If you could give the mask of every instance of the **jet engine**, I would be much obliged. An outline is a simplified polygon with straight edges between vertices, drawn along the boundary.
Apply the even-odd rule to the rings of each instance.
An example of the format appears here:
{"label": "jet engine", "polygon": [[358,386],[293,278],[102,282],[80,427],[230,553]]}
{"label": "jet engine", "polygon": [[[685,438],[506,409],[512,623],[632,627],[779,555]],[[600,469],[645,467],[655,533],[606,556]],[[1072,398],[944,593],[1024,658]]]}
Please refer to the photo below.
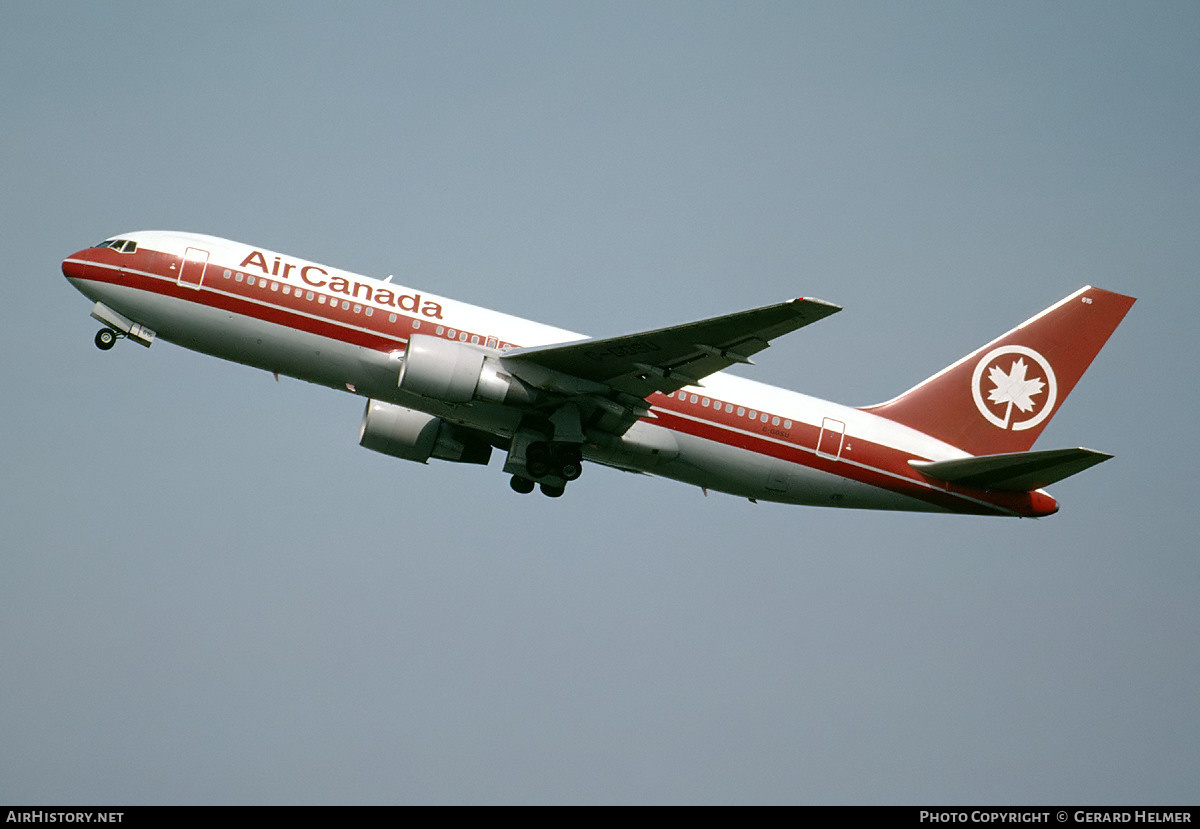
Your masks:
{"label": "jet engine", "polygon": [[464,463],[487,464],[493,448],[486,436],[481,433],[454,425],[434,416],[404,407],[370,399],[365,409],[360,432],[360,446],[375,451],[403,459],[425,463],[431,458]]}
{"label": "jet engine", "polygon": [[398,382],[402,391],[450,403],[465,403],[475,400],[497,403],[531,403],[533,396],[533,390],[506,371],[499,358],[475,346],[429,335],[413,334],[409,340]]}

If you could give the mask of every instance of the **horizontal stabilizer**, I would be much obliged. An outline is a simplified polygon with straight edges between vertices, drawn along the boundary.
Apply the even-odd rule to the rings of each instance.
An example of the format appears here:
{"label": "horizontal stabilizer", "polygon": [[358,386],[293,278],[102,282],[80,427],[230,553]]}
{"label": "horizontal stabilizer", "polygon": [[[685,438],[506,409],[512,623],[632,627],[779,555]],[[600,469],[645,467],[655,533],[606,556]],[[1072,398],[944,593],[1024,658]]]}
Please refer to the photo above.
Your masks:
{"label": "horizontal stabilizer", "polygon": [[989,455],[937,462],[909,461],[910,465],[926,476],[951,483],[993,490],[1026,491],[1040,489],[1109,459],[1112,455],[1083,448],[1064,449]]}

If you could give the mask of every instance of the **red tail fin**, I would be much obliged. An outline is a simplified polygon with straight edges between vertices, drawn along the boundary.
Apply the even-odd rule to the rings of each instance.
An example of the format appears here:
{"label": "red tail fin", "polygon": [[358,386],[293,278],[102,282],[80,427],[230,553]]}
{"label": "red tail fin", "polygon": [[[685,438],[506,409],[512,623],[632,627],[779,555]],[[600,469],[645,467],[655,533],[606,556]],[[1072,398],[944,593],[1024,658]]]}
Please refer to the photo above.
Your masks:
{"label": "red tail fin", "polygon": [[1134,298],[1088,286],[1080,290],[892,400],[864,409],[935,437],[975,455],[1026,451],[1030,448],[1134,302]]}

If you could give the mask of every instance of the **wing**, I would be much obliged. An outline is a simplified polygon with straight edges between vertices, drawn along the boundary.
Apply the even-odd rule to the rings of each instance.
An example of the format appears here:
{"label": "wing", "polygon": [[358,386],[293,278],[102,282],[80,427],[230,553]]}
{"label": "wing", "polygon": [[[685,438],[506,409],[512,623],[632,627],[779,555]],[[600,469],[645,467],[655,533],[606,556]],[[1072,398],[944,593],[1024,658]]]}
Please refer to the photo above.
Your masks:
{"label": "wing", "polygon": [[841,307],[817,299],[799,298],[774,305],[652,331],[611,338],[586,340],[567,344],[515,349],[503,358],[520,375],[520,364],[536,366],[605,386],[621,397],[627,396],[641,400],[656,392],[669,393],[688,385],[699,385],[704,377],[738,363],[750,363],[749,357],[767,347],[771,340],[837,312]]}

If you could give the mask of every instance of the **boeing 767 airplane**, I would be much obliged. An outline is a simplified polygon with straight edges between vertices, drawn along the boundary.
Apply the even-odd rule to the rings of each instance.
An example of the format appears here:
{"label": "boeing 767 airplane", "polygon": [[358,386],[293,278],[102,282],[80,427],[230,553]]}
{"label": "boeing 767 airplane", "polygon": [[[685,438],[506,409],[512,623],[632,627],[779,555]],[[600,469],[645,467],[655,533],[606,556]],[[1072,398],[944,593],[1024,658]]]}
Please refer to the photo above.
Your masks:
{"label": "boeing 767 airplane", "polygon": [[1036,517],[1055,513],[1059,505],[1043,488],[1112,456],[1083,448],[1030,451],[1035,441],[1134,302],[1132,297],[1086,286],[890,401],[856,409],[722,373],[768,347],[772,340],[841,310],[811,297],[626,336],[595,339],[376,279],[224,239],[181,232],[143,231],[116,236],[66,257],[61,266],[68,281],[93,302],[92,316],[102,324],[94,343],[106,351],[122,338],[148,347],[159,338],[193,350],[366,397],[359,445],[403,459],[486,464],[498,448],[514,491],[558,497],[582,473],[585,460],[628,471],[649,473],[755,500],[822,506]]}

